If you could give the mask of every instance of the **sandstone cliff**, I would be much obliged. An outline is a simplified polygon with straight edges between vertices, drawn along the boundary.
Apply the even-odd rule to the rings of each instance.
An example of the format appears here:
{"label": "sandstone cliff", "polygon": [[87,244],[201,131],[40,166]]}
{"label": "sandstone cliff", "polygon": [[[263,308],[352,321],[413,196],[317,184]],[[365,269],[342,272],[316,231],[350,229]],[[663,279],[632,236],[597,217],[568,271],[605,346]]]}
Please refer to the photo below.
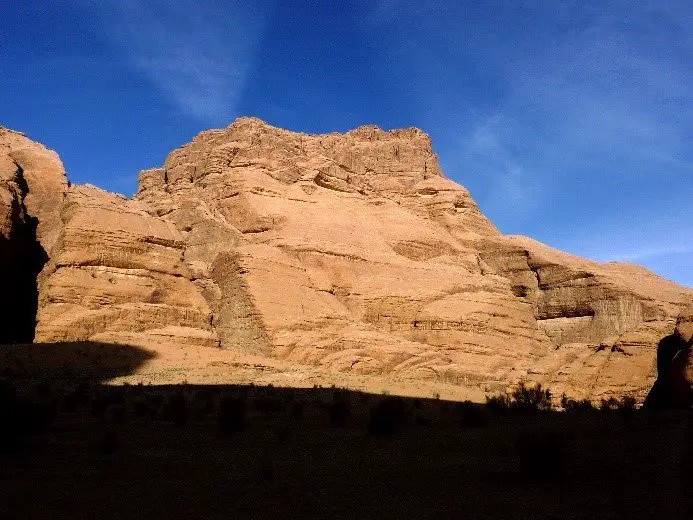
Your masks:
{"label": "sandstone cliff", "polygon": [[[575,396],[597,398],[614,394],[644,397],[655,380],[658,343],[675,330],[677,317],[693,304],[693,291],[662,279],[642,268],[628,264],[593,262],[562,253],[526,238],[504,236],[484,217],[466,189],[444,177],[427,135],[416,129],[384,131],[370,125],[342,134],[310,135],[278,129],[253,118],[241,118],[226,129],[205,131],[188,144],[172,152],[162,167],[142,172],[138,192],[132,201],[91,187],[72,187],[58,206],[46,201],[45,249],[51,257],[42,274],[37,340],[48,341],[87,339],[135,344],[168,352],[162,345],[188,345],[191,350],[219,345],[210,358],[229,352],[284,367],[309,367],[324,373],[438,383],[496,391],[520,380],[538,381]],[[7,188],[20,206],[27,194]],[[38,239],[45,235],[39,214]],[[60,225],[54,227],[56,208],[60,211]]]}
{"label": "sandstone cliff", "polygon": [[86,339],[105,342],[148,345],[171,342],[196,345],[217,346],[216,335],[212,329],[210,308],[190,280],[190,271],[183,261],[184,244],[180,235],[170,223],[149,215],[140,203],[87,185],[69,188],[62,210],[62,229],[51,251],[51,257],[44,271],[47,278],[41,289],[36,340],[48,342],[69,341]]}
{"label": "sandstone cliff", "polygon": [[0,271],[3,277],[3,292],[0,298],[0,343],[27,342],[33,340],[38,297],[37,278],[55,241],[61,225],[60,210],[67,184],[64,168],[57,154],[17,132],[0,127]]}
{"label": "sandstone cliff", "polygon": [[531,365],[550,350],[550,341],[538,328],[532,305],[514,296],[509,280],[492,272],[479,257],[476,241],[501,235],[480,212],[466,190],[443,177],[427,136],[415,129],[386,132],[367,126],[348,133],[314,136],[279,130],[254,119],[241,119],[226,130],[206,132],[169,156],[163,168],[143,172],[137,198],[179,228],[186,238],[186,260],[196,271],[197,282],[212,306],[222,347],[243,350],[333,370],[435,379],[462,384],[506,381],[520,365]]}
{"label": "sandstone cliff", "polygon": [[625,264],[601,264],[573,257],[521,237],[503,237],[481,213],[467,191],[443,176],[427,136],[416,129],[385,131],[367,126],[345,134],[310,135],[287,132],[250,118],[241,119],[226,129],[204,132],[191,143],[171,153],[163,168],[143,172],[137,199],[146,202],[154,213],[174,223],[186,237],[186,258],[214,311],[222,347],[247,350],[300,363],[316,364],[332,370],[398,375],[499,388],[521,377],[541,381],[558,390],[588,397],[627,392],[642,396],[656,378],[655,360],[658,341],[673,331],[678,313],[692,301],[693,292],[657,277],[642,268]]}

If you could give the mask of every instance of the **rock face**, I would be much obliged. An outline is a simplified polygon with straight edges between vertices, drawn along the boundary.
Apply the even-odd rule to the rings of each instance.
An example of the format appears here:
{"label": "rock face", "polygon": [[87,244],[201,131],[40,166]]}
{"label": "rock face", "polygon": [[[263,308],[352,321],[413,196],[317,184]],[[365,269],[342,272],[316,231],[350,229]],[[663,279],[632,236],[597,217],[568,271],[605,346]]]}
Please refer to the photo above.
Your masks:
{"label": "rock face", "polygon": [[654,408],[674,408],[689,407],[693,405],[693,312],[689,312],[678,317],[674,333],[662,339],[659,343],[657,351],[657,365],[658,377],[647,397],[645,404]]}
{"label": "rock face", "polygon": [[657,277],[642,268],[626,264],[599,264],[567,255],[522,237],[503,237],[481,213],[467,191],[443,176],[427,136],[416,129],[385,131],[367,126],[344,134],[304,135],[274,128],[255,119],[241,119],[226,129],[204,132],[191,143],[171,153],[162,168],[142,172],[137,198],[180,229],[186,240],[186,258],[212,308],[222,347],[257,352],[299,363],[316,364],[331,370],[384,374],[484,385],[490,391],[522,378],[544,382],[556,391],[594,397],[623,392],[642,396],[654,380],[657,342],[673,330],[679,310],[693,300],[693,292]]}
{"label": "rock face", "polygon": [[253,119],[241,119],[226,130],[206,132],[169,156],[163,168],[142,172],[140,192],[135,196],[182,231],[187,244],[185,257],[212,307],[222,347],[266,355],[333,370],[439,379],[463,384],[506,381],[520,364],[529,366],[550,350],[551,343],[537,325],[532,304],[514,296],[509,280],[494,273],[479,256],[477,242],[502,238],[464,189],[443,177],[427,136],[416,129],[387,132],[367,126],[343,135],[310,136],[277,129]]}
{"label": "rock face", "polygon": [[184,244],[180,235],[172,224],[148,214],[140,203],[88,186],[71,187],[62,208],[63,227],[51,252],[51,258],[45,269],[47,280],[42,286],[36,340],[47,342],[87,340],[138,345],[165,342],[217,346],[216,336],[212,329],[210,309],[190,278],[190,271],[183,261]]}
{"label": "rock face", "polygon": [[564,392],[584,398],[629,394],[642,398],[657,376],[656,363],[658,342],[674,331],[678,314],[689,306],[692,300],[693,292],[661,278],[641,267],[626,263],[597,263],[566,254],[524,237],[507,237],[511,242],[520,246],[526,251],[528,266],[536,275],[536,292],[533,286],[528,295],[533,301],[539,326],[551,339],[556,348],[538,364],[530,368],[537,380],[547,383],[555,393]]}
{"label": "rock face", "polygon": [[241,118],[226,129],[206,131],[169,155],[163,167],[141,172],[139,190],[132,201],[91,187],[72,187],[60,207],[60,225],[53,227],[54,207],[47,206],[45,230],[50,258],[41,276],[38,341],[90,340],[143,345],[219,346],[226,351],[341,374],[405,378],[482,388],[484,392],[498,391],[522,379],[545,383],[555,392],[590,398],[629,394],[643,398],[655,380],[658,343],[675,330],[677,316],[693,304],[693,292],[631,264],[600,264],[562,253],[526,238],[503,236],[481,213],[466,189],[444,177],[427,135],[416,129],[385,131],[368,125],[344,134],[309,135],[278,129],[252,118]]}
{"label": "rock face", "polygon": [[64,168],[57,154],[41,145],[30,140],[22,134],[0,127],[0,271],[3,275],[3,293],[0,299],[0,343],[29,342],[33,340],[38,298],[38,276],[48,258],[47,253],[53,246],[61,225],[59,214],[67,184]]}

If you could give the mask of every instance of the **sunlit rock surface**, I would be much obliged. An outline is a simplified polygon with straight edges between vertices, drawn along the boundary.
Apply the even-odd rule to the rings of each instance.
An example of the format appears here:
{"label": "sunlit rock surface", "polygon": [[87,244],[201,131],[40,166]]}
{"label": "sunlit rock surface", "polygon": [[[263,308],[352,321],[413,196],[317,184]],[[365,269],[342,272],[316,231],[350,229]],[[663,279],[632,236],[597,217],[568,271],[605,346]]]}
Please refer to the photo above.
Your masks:
{"label": "sunlit rock surface", "polygon": [[[256,364],[335,374],[463,386],[493,393],[522,380],[545,383],[555,393],[594,398],[628,394],[643,398],[656,378],[657,347],[661,339],[674,333],[678,317],[693,305],[693,292],[632,264],[591,262],[550,248],[528,238],[503,236],[481,212],[466,189],[444,177],[428,136],[417,129],[384,131],[371,125],[342,134],[309,135],[279,129],[253,118],[241,118],[225,129],[206,131],[170,154],[162,167],[141,172],[139,189],[133,201],[87,186],[72,187],[56,207],[48,200],[45,215],[49,260],[41,275],[37,338],[44,341],[95,340],[157,348],[164,359],[175,347],[217,360],[221,351],[254,358]],[[37,209],[39,236],[43,224]]]}

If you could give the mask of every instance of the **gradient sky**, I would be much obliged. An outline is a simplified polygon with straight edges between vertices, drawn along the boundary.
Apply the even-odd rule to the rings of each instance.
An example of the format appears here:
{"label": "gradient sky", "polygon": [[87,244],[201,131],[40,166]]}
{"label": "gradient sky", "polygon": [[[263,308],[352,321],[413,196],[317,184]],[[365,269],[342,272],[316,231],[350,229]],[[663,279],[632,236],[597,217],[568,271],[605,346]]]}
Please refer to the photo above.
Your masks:
{"label": "gradient sky", "polygon": [[254,115],[280,127],[314,133],[345,130],[372,123],[389,128],[417,126],[430,134],[446,174],[467,187],[481,207],[503,232],[529,235],[557,248],[599,260],[626,260],[640,263],[669,278],[693,287],[693,5],[690,0],[674,1],[401,1],[203,1],[15,0],[0,2],[0,124],[20,131],[60,152],[72,182],[87,182],[129,195],[135,192],[138,170],[161,165],[168,152],[207,128],[228,126],[238,115]]}

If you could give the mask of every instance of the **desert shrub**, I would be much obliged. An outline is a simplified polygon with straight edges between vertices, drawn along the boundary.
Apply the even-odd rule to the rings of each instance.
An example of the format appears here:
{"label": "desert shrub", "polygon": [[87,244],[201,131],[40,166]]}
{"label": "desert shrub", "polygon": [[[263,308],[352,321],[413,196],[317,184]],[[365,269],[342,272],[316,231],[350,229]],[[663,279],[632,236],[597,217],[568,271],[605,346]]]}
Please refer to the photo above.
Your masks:
{"label": "desert shrub", "polygon": [[511,402],[510,407],[521,412],[534,412],[540,410],[550,410],[552,406],[550,390],[541,388],[543,387],[539,384],[530,388],[523,383],[520,383],[518,387],[511,393]]}
{"label": "desert shrub", "polygon": [[332,402],[324,406],[327,412],[329,419],[330,427],[345,427],[349,422],[351,415],[351,406],[349,394],[347,390],[336,388],[333,384],[332,391]]}
{"label": "desert shrub", "polygon": [[169,396],[163,410],[163,418],[165,421],[169,421],[177,425],[184,425],[187,421],[187,413],[188,415],[186,395],[181,391],[177,391],[170,395]]}
{"label": "desert shrub", "polygon": [[247,403],[245,396],[236,397],[228,396],[223,396],[220,401],[218,410],[217,421],[219,428],[223,434],[226,434],[243,431],[246,427]]}
{"label": "desert shrub", "polygon": [[164,396],[159,393],[146,394],[146,401],[152,411],[152,418],[159,416],[164,406]]}
{"label": "desert shrub", "polygon": [[592,412],[596,410],[596,409],[592,402],[588,399],[583,399],[577,400],[569,398],[563,393],[561,400],[561,406],[565,412]]}
{"label": "desert shrub", "polygon": [[85,407],[90,401],[90,395],[92,390],[89,384],[83,381],[79,383],[73,388],[67,390],[63,393],[61,407],[62,411],[69,413],[74,412],[80,408]]}
{"label": "desert shrub", "polygon": [[622,413],[629,414],[635,411],[637,407],[637,401],[634,397],[628,396],[624,396],[621,400],[618,407],[618,411]]}
{"label": "desert shrub", "polygon": [[466,427],[481,427],[487,425],[487,416],[485,410],[470,401],[466,401],[462,402],[459,402],[454,405],[454,412],[458,419],[461,426]]}
{"label": "desert shrub", "polygon": [[563,439],[557,433],[549,432],[524,432],[516,439],[520,475],[531,480],[558,480],[563,476],[565,468],[565,452]]}
{"label": "desert shrub", "polygon": [[438,409],[441,414],[444,415],[448,415],[453,407],[449,401],[437,401],[438,405]]}
{"label": "desert shrub", "polygon": [[607,399],[601,399],[599,406],[599,410],[605,412],[617,411],[619,404],[619,400],[614,397],[610,397]]}
{"label": "desert shrub", "polygon": [[610,397],[607,399],[602,399],[600,403],[599,410],[605,412],[619,412],[628,415],[635,411],[637,406],[637,400],[630,396],[625,396],[620,399],[614,397]]}
{"label": "desert shrub", "polygon": [[375,404],[371,411],[369,416],[368,429],[369,433],[376,435],[391,435],[398,432],[405,423],[407,412],[406,405],[403,399],[399,397],[386,397]]}
{"label": "desert shrub", "polygon": [[503,414],[507,413],[510,408],[511,402],[510,396],[503,394],[497,394],[499,395],[487,396],[486,399],[486,406],[488,410],[494,413],[499,414]]}

